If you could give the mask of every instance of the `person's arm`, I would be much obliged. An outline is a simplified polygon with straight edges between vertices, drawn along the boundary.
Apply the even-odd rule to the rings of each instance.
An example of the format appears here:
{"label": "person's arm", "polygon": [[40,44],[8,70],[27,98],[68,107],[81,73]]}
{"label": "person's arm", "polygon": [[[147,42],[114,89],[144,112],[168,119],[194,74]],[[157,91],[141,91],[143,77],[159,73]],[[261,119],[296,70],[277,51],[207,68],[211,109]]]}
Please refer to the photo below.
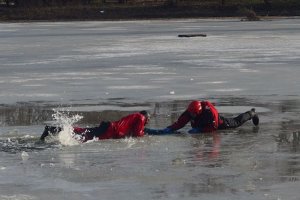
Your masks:
{"label": "person's arm", "polygon": [[204,102],[205,108],[209,110],[211,115],[211,119],[209,123],[208,122],[207,126],[203,127],[203,130],[200,131],[205,132],[210,132],[214,131],[218,129],[219,118],[219,114],[217,110],[211,102],[207,101]]}
{"label": "person's arm", "polygon": [[164,133],[162,129],[158,129],[148,128],[144,128],[144,132],[148,134],[149,135],[165,135],[169,133]]}
{"label": "person's arm", "polygon": [[171,129],[167,130],[169,128],[161,129],[156,129],[148,128],[144,128],[144,130],[145,134],[152,135],[162,135],[177,134],[181,132],[173,131]]}
{"label": "person's arm", "polygon": [[144,132],[145,120],[147,120],[143,117],[139,117],[141,118],[136,118],[136,120],[133,126],[132,132],[132,136],[135,137],[143,137],[145,133]]}
{"label": "person's arm", "polygon": [[186,110],[185,112],[181,114],[181,115],[176,122],[169,126],[163,129],[151,129],[145,128],[145,132],[149,134],[147,135],[164,135],[176,133],[176,131],[180,129],[186,125],[190,120],[191,118],[188,112]]}
{"label": "person's arm", "polygon": [[188,111],[184,111],[186,112],[182,113],[176,122],[166,128],[172,129],[170,130],[174,131],[178,130],[184,127],[191,119],[190,115],[189,115]]}

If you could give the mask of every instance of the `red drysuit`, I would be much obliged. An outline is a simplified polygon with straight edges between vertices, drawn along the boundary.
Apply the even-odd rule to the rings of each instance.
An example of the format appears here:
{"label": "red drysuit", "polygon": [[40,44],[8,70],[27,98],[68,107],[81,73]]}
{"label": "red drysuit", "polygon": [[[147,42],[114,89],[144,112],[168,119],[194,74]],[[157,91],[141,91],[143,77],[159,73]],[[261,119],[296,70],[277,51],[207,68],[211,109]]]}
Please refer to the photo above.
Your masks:
{"label": "red drysuit", "polygon": [[217,130],[219,125],[224,122],[219,120],[219,114],[217,110],[213,105],[213,104],[208,101],[201,101],[202,111],[201,113],[197,115],[193,118],[192,117],[188,111],[188,110],[181,114],[177,121],[167,128],[171,128],[174,131],[180,129],[185,126],[188,122],[192,122],[191,123],[192,128],[197,128],[201,130],[201,132],[211,132]]}
{"label": "red drysuit", "polygon": [[143,114],[139,113],[135,113],[129,115],[122,118],[118,121],[113,122],[109,122],[109,126],[105,129],[103,133],[97,133],[98,127],[92,128],[83,128],[75,127],[74,129],[74,133],[83,135],[85,138],[83,142],[93,139],[96,134],[99,140],[106,139],[117,139],[127,137],[140,137],[144,136],[144,129],[146,122],[147,124],[147,119]]}

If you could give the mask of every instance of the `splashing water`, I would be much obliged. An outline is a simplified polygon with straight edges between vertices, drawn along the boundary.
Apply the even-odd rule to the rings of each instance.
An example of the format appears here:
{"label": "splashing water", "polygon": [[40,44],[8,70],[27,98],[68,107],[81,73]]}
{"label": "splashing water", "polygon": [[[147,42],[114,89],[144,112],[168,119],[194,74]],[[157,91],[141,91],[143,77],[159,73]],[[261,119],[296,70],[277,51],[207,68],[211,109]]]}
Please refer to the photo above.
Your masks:
{"label": "splashing water", "polygon": [[131,148],[133,146],[137,143],[137,140],[134,138],[130,137],[126,137],[124,140],[125,143],[127,143],[127,148]]}
{"label": "splashing water", "polygon": [[55,112],[52,116],[56,123],[57,124],[58,124],[62,127],[62,131],[59,133],[58,138],[60,143],[67,146],[78,145],[80,142],[75,139],[74,140],[73,124],[77,122],[83,118],[84,117],[77,114],[73,116],[69,116],[65,113],[64,113],[57,111],[54,110]]}

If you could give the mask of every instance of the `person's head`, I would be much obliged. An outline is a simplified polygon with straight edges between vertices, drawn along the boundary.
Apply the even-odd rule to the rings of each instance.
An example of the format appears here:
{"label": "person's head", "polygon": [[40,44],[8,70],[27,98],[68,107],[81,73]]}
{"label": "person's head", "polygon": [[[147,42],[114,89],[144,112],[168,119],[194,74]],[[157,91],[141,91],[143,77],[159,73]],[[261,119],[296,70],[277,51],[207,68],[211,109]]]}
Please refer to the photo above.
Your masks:
{"label": "person's head", "polygon": [[150,120],[150,114],[145,110],[141,111],[140,110],[140,114],[144,115],[146,119],[145,123],[147,124]]}
{"label": "person's head", "polygon": [[194,117],[202,112],[202,110],[201,101],[192,101],[189,105],[187,109],[187,110],[192,117]]}

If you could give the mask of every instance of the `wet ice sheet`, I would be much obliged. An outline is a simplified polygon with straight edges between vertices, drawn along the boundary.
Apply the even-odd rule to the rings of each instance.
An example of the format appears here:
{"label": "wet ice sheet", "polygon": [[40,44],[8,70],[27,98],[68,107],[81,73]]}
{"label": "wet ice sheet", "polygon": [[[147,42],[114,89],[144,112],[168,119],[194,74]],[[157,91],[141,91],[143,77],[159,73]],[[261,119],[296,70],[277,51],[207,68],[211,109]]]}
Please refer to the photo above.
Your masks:
{"label": "wet ice sheet", "polygon": [[[300,111],[298,101],[291,101],[287,103],[283,102],[277,106],[269,104],[259,108],[264,112],[260,112],[261,124],[258,128],[253,127],[252,123],[248,122],[242,127],[236,130],[220,131],[212,135],[187,135],[188,126],[183,129],[181,134],[168,136],[147,136],[137,139],[133,138],[117,140],[111,140],[66,146],[61,144],[56,137],[46,139],[46,143],[37,142],[43,129],[43,125],[33,125],[36,121],[29,120],[34,116],[26,115],[30,118],[22,122],[25,118],[12,118],[19,115],[20,110],[26,110],[39,116],[43,116],[45,120],[51,120],[50,108],[46,107],[38,109],[33,112],[34,108],[26,108],[27,104],[21,109],[12,107],[10,113],[1,116],[16,120],[1,128],[0,149],[1,158],[0,171],[0,190],[1,198],[24,199],[46,198],[59,199],[89,199],[108,198],[117,199],[121,198],[130,199],[134,198],[145,199],[209,199],[213,198],[222,199],[276,199],[280,198],[297,199],[297,193],[296,186],[299,186],[299,173],[300,123],[298,118]],[[162,128],[177,118],[189,101],[151,103],[148,107],[154,107],[156,111],[153,115],[149,127]],[[91,112],[88,106],[86,112],[81,112],[85,120],[78,123],[82,125],[89,123],[97,123],[94,118],[105,115],[117,119],[131,111],[101,111]],[[227,107],[237,112],[251,107],[241,106],[218,106],[225,111]],[[218,99],[218,102],[231,102],[229,98]],[[252,101],[245,99],[240,101],[236,100],[236,104]],[[77,114],[76,110],[67,112],[71,116]],[[227,115],[236,115],[237,113],[225,113]],[[28,125],[19,127],[19,123]]]}
{"label": "wet ice sheet", "polygon": [[[181,21],[131,21],[108,23],[110,22],[77,22],[55,23],[29,23],[1,24],[0,38],[1,66],[1,86],[0,95],[2,103],[10,103],[20,101],[32,101],[41,100],[58,101],[64,103],[72,101],[105,101],[111,98],[123,98],[141,101],[152,99],[156,101],[163,99],[189,99],[219,95],[292,95],[299,94],[299,83],[298,78],[299,70],[299,19],[284,19],[271,21],[251,22],[241,22],[237,20],[195,20]],[[180,38],[176,36],[182,33],[205,33],[209,37],[201,38]]]}
{"label": "wet ice sheet", "polygon": [[[27,154],[21,152],[14,154],[2,153],[5,160],[1,165],[1,176],[10,178],[1,181],[1,197],[26,195],[32,198],[46,198],[50,196],[54,199],[59,199],[63,197],[67,199],[77,199],[84,198],[88,199],[109,198],[117,199],[121,197],[125,199],[137,198],[144,199],[180,199],[184,198],[193,199],[201,198],[206,199],[216,198],[221,199],[235,198],[250,199],[256,198],[261,199],[274,199],[280,198],[297,199],[297,192],[295,185],[299,185],[299,172],[290,170],[299,169],[298,155],[289,150],[290,145],[281,143],[279,147],[275,141],[269,141],[269,135],[256,134],[246,131],[212,136],[189,136],[185,135],[175,136],[156,136],[139,139],[130,139],[87,144],[83,146],[65,147],[58,148],[53,145],[42,151],[31,151],[27,150]],[[18,187],[18,191],[13,189]]]}
{"label": "wet ice sheet", "polygon": [[[299,19],[286,19],[246,23],[235,20],[194,20],[102,22],[30,23],[0,23],[0,123],[0,199],[178,199],[297,199],[299,184],[299,133],[300,127],[299,78]],[[255,106],[260,115],[260,127],[256,128],[249,122],[239,129],[219,132],[214,135],[187,135],[190,126],[185,127],[178,136],[148,136],[138,139],[110,140],[70,146],[62,145],[57,138],[49,138],[45,144],[39,143],[38,139],[45,124],[52,123],[54,110],[60,110],[72,115],[78,114],[84,117],[77,123],[82,126],[95,126],[102,120],[116,120],[129,113],[146,108],[153,115],[149,127],[161,129],[175,121],[191,100],[196,98],[212,100],[224,115],[232,117]],[[206,33],[208,38],[177,38],[181,33]]]}

